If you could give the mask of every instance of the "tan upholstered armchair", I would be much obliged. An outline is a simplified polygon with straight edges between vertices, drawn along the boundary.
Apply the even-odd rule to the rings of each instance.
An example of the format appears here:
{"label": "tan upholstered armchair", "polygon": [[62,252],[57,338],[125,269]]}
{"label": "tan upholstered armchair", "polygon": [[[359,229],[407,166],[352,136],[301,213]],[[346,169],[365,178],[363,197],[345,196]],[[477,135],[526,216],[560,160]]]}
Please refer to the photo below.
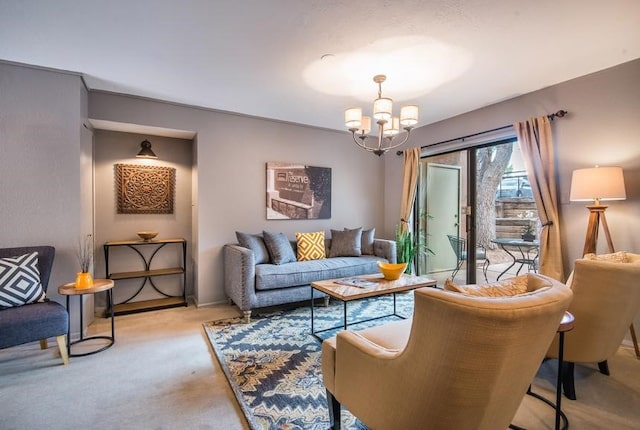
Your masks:
{"label": "tan upholstered armchair", "polygon": [[345,331],[323,342],[322,357],[323,378],[327,391],[332,428],[340,429],[340,405],[344,406],[367,426],[375,430],[396,429],[420,429],[493,430],[507,428],[536,373],[571,299],[571,291],[563,284],[535,274],[540,288],[531,292],[509,297],[480,297],[425,287],[415,291],[415,307],[412,320],[393,322],[358,332]]}
{"label": "tan upholstered armchair", "polygon": [[[601,373],[609,375],[607,360],[616,353],[626,333],[640,309],[640,255],[622,252],[598,256],[591,254],[575,261],[574,270],[567,283],[575,294],[569,310],[575,317],[575,328],[565,334],[563,384],[565,395],[571,399],[576,399],[574,383],[574,363],[598,363]],[[548,357],[556,358],[558,349],[556,338],[548,351]]]}

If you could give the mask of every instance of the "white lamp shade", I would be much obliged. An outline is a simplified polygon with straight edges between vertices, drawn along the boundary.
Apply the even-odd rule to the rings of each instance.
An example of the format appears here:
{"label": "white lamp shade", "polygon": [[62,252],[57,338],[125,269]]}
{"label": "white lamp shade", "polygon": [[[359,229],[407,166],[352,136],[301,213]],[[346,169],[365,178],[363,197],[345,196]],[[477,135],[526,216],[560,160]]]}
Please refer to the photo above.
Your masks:
{"label": "white lamp shade", "polygon": [[360,128],[358,129],[358,133],[364,134],[368,134],[371,130],[371,117],[367,116],[363,116],[365,117],[362,117]]}
{"label": "white lamp shade", "polygon": [[345,123],[346,127],[350,129],[352,128],[356,128],[360,127],[362,118],[362,112],[361,108],[350,108],[345,110]]}
{"label": "white lamp shade", "polygon": [[401,107],[400,119],[400,123],[405,126],[411,126],[415,125],[418,121],[419,117],[419,110],[417,105],[410,105]]}
{"label": "white lamp shade", "polygon": [[398,117],[394,117],[390,120],[384,125],[383,134],[385,136],[394,136],[398,134],[399,132],[399,119]]}
{"label": "white lamp shade", "polygon": [[388,98],[379,98],[374,101],[373,115],[375,119],[382,120],[389,120],[392,116],[392,111],[393,103],[392,99]]}
{"label": "white lamp shade", "polygon": [[570,199],[572,201],[625,200],[626,196],[622,167],[594,167],[574,170],[572,176]]}

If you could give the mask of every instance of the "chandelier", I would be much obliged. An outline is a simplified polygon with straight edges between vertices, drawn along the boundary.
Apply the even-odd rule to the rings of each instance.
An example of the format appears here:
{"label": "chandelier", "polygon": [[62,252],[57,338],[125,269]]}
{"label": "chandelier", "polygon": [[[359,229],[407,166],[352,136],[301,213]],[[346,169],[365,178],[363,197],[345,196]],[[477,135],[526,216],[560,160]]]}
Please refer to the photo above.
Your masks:
{"label": "chandelier", "polygon": [[[368,135],[371,130],[371,117],[362,115],[362,108],[350,108],[345,110],[345,125],[352,134],[354,142],[363,149],[380,156],[388,151],[401,145],[407,141],[414,126],[418,121],[418,106],[414,105],[402,106],[399,118],[393,116],[393,99],[382,97],[382,84],[386,79],[386,75],[377,75],[373,77],[373,81],[378,84],[378,98],[374,100],[373,109],[373,116],[378,128],[377,137]],[[400,124],[406,132],[404,139],[399,139]]]}

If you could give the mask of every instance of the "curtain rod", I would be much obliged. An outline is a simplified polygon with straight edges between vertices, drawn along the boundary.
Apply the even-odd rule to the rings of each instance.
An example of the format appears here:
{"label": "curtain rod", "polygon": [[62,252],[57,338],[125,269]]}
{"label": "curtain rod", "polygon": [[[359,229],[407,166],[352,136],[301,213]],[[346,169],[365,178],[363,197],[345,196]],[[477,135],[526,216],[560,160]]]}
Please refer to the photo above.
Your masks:
{"label": "curtain rod", "polygon": [[[435,146],[456,141],[460,140],[463,141],[466,139],[489,133],[506,129],[512,127],[512,125],[507,125],[492,129],[455,138],[443,141],[428,145],[421,146],[420,148],[421,150],[426,148]],[[556,118],[561,118],[565,116],[568,112],[562,109],[554,113],[546,115],[548,119],[552,121]],[[399,150],[395,153],[399,156],[405,152],[403,150]]]}

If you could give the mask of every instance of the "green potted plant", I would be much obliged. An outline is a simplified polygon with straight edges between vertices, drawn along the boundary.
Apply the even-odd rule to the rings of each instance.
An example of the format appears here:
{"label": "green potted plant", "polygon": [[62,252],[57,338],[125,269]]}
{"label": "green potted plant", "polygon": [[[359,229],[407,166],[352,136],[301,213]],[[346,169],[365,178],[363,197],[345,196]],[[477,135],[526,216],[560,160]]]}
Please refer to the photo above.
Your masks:
{"label": "green potted plant", "polygon": [[528,241],[531,242],[535,240],[535,229],[534,225],[530,222],[529,222],[523,226],[521,230],[521,237],[524,241]]}
{"label": "green potted plant", "polygon": [[418,237],[414,237],[413,233],[408,229],[402,232],[400,225],[396,225],[395,238],[396,243],[397,261],[399,263],[407,263],[406,273],[411,274],[413,270],[414,257],[419,253],[427,253],[434,254],[432,250],[427,247],[426,241]]}

